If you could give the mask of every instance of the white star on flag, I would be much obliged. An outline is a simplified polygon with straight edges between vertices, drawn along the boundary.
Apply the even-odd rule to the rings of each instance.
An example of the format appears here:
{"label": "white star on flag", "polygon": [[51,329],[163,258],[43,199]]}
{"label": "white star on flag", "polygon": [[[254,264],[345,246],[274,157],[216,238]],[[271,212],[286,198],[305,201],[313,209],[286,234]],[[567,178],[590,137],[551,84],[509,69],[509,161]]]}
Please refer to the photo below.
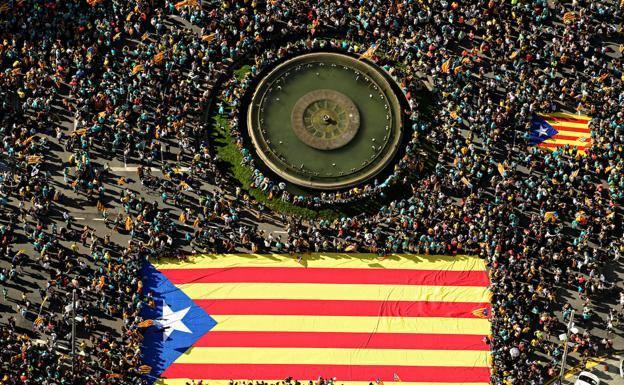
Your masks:
{"label": "white star on flag", "polygon": [[544,126],[540,126],[540,128],[538,130],[538,134],[540,137],[543,136],[548,136],[548,127]]}
{"label": "white star on flag", "polygon": [[171,309],[165,302],[163,308],[162,318],[154,321],[154,325],[158,326],[159,328],[164,329],[163,340],[167,340],[170,335],[176,330],[187,333],[193,333],[182,321],[190,309],[190,307],[174,312]]}

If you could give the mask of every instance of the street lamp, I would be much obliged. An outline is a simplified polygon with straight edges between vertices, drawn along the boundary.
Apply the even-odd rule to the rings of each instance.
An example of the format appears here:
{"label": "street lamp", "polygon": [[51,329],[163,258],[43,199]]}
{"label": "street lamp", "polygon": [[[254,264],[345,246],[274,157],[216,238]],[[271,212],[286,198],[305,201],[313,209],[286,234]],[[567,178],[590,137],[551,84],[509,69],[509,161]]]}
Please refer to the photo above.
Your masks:
{"label": "street lamp", "polygon": [[564,342],[564,349],[561,361],[561,368],[559,376],[558,383],[560,385],[563,383],[563,379],[565,372],[566,360],[568,351],[569,343],[569,335],[571,331],[578,332],[578,329],[574,328],[574,321],[573,323],[575,311],[574,312],[574,308],[571,312],[569,320],[567,326],[566,333],[559,336],[559,339]]}

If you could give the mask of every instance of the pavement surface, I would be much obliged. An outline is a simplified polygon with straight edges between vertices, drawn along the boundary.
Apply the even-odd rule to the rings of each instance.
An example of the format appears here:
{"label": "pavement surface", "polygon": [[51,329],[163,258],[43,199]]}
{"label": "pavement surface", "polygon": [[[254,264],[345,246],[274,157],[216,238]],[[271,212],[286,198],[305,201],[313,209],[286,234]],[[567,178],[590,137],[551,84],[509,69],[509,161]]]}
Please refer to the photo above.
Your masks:
{"label": "pavement surface", "polygon": [[[622,360],[624,355],[616,355],[609,358],[602,357],[589,360],[585,366],[582,365],[572,368],[566,372],[562,384],[567,385],[573,385],[581,372],[588,372],[595,375],[605,384],[624,384],[624,375],[622,372]],[[551,384],[557,384],[557,380],[551,382]]]}

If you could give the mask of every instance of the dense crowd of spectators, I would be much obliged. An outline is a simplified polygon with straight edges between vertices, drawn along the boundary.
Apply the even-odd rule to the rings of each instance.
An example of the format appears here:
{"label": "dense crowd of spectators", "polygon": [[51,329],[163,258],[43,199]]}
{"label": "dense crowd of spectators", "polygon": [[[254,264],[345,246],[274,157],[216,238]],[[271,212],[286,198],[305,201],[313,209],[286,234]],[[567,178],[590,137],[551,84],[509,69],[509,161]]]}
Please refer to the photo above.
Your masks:
{"label": "dense crowd of spectators", "polygon": [[[298,1],[228,0],[195,2],[94,0],[9,0],[0,6],[0,287],[0,384],[70,384],[72,361],[80,384],[140,384],[139,311],[144,302],[139,266],[147,259],[176,254],[176,250],[279,252],[343,252],[457,254],[475,253],[487,260],[492,279],[492,384],[541,384],[556,373],[562,349],[556,338],[570,314],[570,306],[561,308],[560,294],[573,289],[585,304],[575,317],[586,329],[570,337],[581,358],[613,350],[613,333],[621,333],[624,299],[622,288],[605,277],[620,268],[624,250],[621,205],[624,199],[624,99],[622,59],[618,44],[623,13],[619,2],[602,0],[427,1]],[[387,198],[379,211],[331,219],[276,215],[235,184],[216,156],[206,109],[209,104],[226,119],[233,141],[241,141],[236,112],[248,82],[264,67],[286,55],[324,46],[358,55],[377,43],[374,59],[400,83],[412,110],[406,129],[411,137],[405,159],[398,161],[393,183],[404,187],[405,194]],[[547,152],[526,145],[532,113],[571,110],[591,116],[592,147],[584,156],[573,147]],[[382,192],[375,185],[321,197],[296,196],[255,169],[253,185],[274,198],[313,208]],[[80,320],[79,353],[73,360],[67,344],[73,310]],[[92,210],[112,231],[106,235],[79,221],[75,214]],[[434,167],[427,171],[413,154],[424,143],[435,149]],[[129,175],[114,171],[112,162],[136,167],[142,190],[136,191]],[[431,90],[431,113],[416,98],[425,83]],[[595,309],[607,297],[620,301],[599,318]],[[270,219],[287,233],[278,236],[256,224]],[[231,72],[246,63],[252,66],[247,76],[235,78]],[[28,331],[18,326],[20,317],[33,325]],[[607,337],[597,338],[591,329],[607,330]],[[242,153],[251,168],[253,152]],[[72,291],[80,300],[72,306]]]}

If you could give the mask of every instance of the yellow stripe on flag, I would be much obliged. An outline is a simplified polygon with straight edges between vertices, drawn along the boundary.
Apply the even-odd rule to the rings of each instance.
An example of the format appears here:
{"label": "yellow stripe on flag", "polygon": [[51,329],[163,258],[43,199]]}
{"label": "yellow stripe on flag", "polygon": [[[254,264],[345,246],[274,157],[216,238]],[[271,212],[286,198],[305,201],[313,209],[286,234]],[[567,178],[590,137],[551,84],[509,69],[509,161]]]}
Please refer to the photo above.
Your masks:
{"label": "yellow stripe on flag", "polygon": [[[421,255],[391,254],[382,260],[375,254],[314,253],[301,255],[307,264],[307,268],[374,268],[428,270],[457,271],[482,271],[486,269],[484,261],[476,256],[431,256]],[[297,260],[297,256],[285,254],[270,254],[266,255],[254,254],[200,254],[193,256],[189,256],[186,261],[174,260],[165,260],[153,264],[158,270],[167,269],[221,268],[241,266],[242,267],[257,267],[261,266],[274,267],[296,267],[301,268],[301,264]]]}
{"label": "yellow stripe on flag", "polygon": [[589,116],[581,114],[570,113],[560,112],[554,112],[552,113],[545,114],[541,114],[539,115],[546,119],[549,117],[565,118],[572,119],[580,119],[589,120],[593,119]]}
{"label": "yellow stripe on flag", "polygon": [[489,293],[487,287],[455,286],[394,285],[358,284],[271,283],[257,282],[251,283],[246,282],[242,283],[195,283],[175,285],[192,299],[254,299],[334,300],[354,300],[413,301],[468,302],[489,302]]}
{"label": "yellow stripe on flag", "polygon": [[426,317],[369,317],[337,316],[321,316],[281,315],[277,317],[273,315],[214,315],[213,317],[218,324],[210,331],[251,331],[258,332],[262,331],[277,332],[332,332],[355,333],[404,333],[451,334],[490,335],[490,323],[488,319],[472,318]]}
{"label": "yellow stripe on flag", "polygon": [[585,133],[581,133],[572,131],[570,131],[563,129],[557,129],[558,133],[558,135],[575,136],[581,138],[591,138],[591,133],[589,132]]}
{"label": "yellow stripe on flag", "polygon": [[591,145],[591,140],[588,140],[590,139],[584,141],[580,140],[576,140],[556,139],[549,139],[543,142],[546,143],[553,143],[562,146],[568,145],[573,146],[583,146],[587,147]]}
{"label": "yellow stripe on flag", "polygon": [[263,364],[282,365],[295,363],[299,364],[320,365],[376,365],[387,366],[395,365],[400,362],[409,362],[411,366],[480,367],[488,367],[489,351],[454,351],[450,354],[444,350],[384,349],[337,349],[315,348],[269,348],[237,347],[192,347],[175,361],[176,364]]}

